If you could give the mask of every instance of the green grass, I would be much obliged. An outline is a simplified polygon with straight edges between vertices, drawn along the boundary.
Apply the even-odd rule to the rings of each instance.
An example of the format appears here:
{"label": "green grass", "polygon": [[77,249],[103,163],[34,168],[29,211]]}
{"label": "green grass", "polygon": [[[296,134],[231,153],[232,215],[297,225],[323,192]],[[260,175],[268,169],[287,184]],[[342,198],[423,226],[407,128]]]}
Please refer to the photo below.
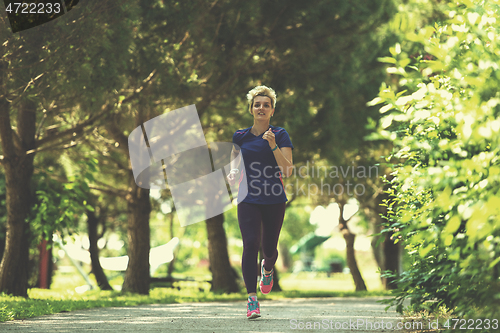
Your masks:
{"label": "green grass", "polygon": [[[313,291],[319,289],[323,291],[350,291],[355,290],[355,286],[351,274],[336,273],[328,277],[326,273],[306,272],[301,272],[297,274],[284,274],[280,275],[280,284],[283,289],[288,290],[302,290],[306,291],[308,290]],[[363,277],[368,290],[374,291],[383,289],[380,280],[380,275],[375,272],[372,275],[371,272],[366,272]]]}
{"label": "green grass", "polygon": [[[51,290],[37,289],[30,289],[28,299],[0,294],[0,322],[18,319],[22,319],[55,313],[102,307],[112,307],[135,306],[143,304],[161,304],[191,302],[229,301],[241,301],[247,297],[243,289],[240,293],[226,294],[218,294],[209,291],[209,284],[205,282],[183,282],[175,283],[173,288],[168,288],[153,286],[149,295],[142,295],[122,293],[118,291],[109,291],[91,290],[81,294],[74,291],[76,287],[85,284],[83,278],[73,273],[69,272],[64,274],[56,273]],[[280,284],[285,291],[279,292],[274,292],[268,295],[259,295],[260,299],[304,298],[311,297],[350,297],[389,296],[388,292],[379,289],[367,292],[354,292],[351,275],[337,275],[327,278],[325,274],[301,273],[297,275],[281,274]],[[116,287],[120,285],[122,281],[121,275],[110,280],[111,284]],[[210,276],[200,276],[203,281]]]}

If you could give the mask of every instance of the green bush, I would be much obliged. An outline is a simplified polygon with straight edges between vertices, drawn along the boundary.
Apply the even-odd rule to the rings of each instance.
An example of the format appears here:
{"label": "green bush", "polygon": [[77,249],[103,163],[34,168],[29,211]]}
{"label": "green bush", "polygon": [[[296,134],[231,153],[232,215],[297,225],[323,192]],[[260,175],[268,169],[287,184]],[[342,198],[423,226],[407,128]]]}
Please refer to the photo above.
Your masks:
{"label": "green bush", "polygon": [[325,271],[329,272],[331,268],[330,265],[333,262],[340,264],[342,268],[346,267],[345,251],[343,252],[338,250],[332,249],[325,249],[321,246],[317,246],[315,250],[315,262],[319,270]]}
{"label": "green bush", "polygon": [[[500,224],[499,220],[500,206],[500,8],[498,0],[476,1],[459,0],[442,3],[443,20],[416,30],[407,32],[402,42],[390,49],[392,56],[380,59],[389,64],[388,73],[397,78],[393,87],[384,86],[372,104],[383,103],[380,134],[393,142],[395,149],[391,159],[396,162],[390,183],[386,232],[395,232],[394,237],[405,245],[411,260],[411,267],[399,276],[397,295],[391,302],[401,312],[404,299],[410,299],[414,310],[435,310],[443,305],[456,316],[491,316],[500,314]],[[415,46],[419,46],[421,52],[413,53]]]}

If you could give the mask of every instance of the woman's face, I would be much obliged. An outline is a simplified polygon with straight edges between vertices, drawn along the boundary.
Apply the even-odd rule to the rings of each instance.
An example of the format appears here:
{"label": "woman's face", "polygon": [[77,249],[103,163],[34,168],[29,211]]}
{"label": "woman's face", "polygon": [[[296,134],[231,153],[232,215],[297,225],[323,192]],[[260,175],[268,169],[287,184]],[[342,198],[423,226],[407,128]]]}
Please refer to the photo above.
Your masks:
{"label": "woman's face", "polygon": [[261,120],[270,119],[270,117],[274,114],[274,110],[271,105],[272,105],[271,98],[266,96],[256,96],[254,99],[252,109],[252,113],[255,119]]}

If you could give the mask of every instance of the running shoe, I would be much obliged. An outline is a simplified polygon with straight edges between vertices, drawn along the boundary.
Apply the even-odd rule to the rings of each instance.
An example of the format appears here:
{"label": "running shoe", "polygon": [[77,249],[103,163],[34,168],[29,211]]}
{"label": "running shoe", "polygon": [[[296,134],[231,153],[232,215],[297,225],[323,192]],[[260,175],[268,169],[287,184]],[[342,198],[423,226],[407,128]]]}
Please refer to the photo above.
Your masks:
{"label": "running shoe", "polygon": [[252,319],[260,317],[260,310],[259,303],[256,298],[257,297],[250,297],[248,298],[247,311],[247,317],[248,319]]}
{"label": "running shoe", "polygon": [[273,268],[269,274],[265,274],[264,267],[264,258],[261,263],[261,274],[260,285],[260,289],[263,294],[267,294],[272,290],[273,284],[273,280],[274,270]]}

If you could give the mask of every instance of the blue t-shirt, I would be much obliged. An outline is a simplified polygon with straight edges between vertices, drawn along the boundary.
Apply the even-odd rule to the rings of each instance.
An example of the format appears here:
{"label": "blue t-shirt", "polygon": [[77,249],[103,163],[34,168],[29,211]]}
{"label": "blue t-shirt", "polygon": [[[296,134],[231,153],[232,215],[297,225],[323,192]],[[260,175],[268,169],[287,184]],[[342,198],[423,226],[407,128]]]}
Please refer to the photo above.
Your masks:
{"label": "blue t-shirt", "polygon": [[[277,164],[276,160],[267,140],[263,139],[263,134],[256,136],[250,132],[251,127],[234,132],[233,143],[239,146],[237,149],[241,149],[247,181],[246,184],[240,183],[238,202],[242,202],[258,204],[273,204],[286,202],[287,198],[285,192],[280,170]],[[288,147],[293,148],[289,135],[284,128],[269,125],[275,135],[275,140],[279,148]],[[246,187],[248,191],[246,198],[241,198],[241,194]]]}

